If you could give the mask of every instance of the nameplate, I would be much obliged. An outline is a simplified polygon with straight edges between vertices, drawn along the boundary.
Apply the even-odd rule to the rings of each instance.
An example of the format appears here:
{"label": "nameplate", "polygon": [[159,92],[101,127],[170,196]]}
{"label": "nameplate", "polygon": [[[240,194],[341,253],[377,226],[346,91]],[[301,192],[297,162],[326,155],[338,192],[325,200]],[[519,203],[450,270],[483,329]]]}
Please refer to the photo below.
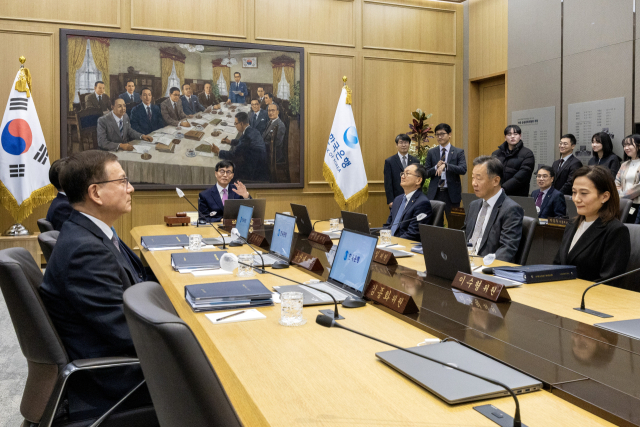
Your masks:
{"label": "nameplate", "polygon": [[385,265],[397,265],[398,263],[395,257],[391,252],[376,248],[373,257],[373,261]]}
{"label": "nameplate", "polygon": [[[263,222],[261,218],[252,218],[250,224],[252,228],[262,228]],[[235,227],[237,220],[238,219],[223,219],[222,221],[222,225],[225,226]]]}
{"label": "nameplate", "polygon": [[548,224],[564,226],[567,226],[570,220],[567,218],[548,218]]}
{"label": "nameplate", "polygon": [[248,238],[247,240],[249,244],[260,247],[267,247],[270,245],[269,244],[265,236],[259,234],[253,233],[249,233]]}
{"label": "nameplate", "polygon": [[291,263],[297,265],[310,271],[324,271],[324,268],[318,258],[312,256],[297,249],[294,253]]}
{"label": "nameplate", "polygon": [[333,244],[322,244],[312,241],[308,241],[309,245],[313,248],[320,250],[326,253],[327,252],[329,252],[333,246]]}
{"label": "nameplate", "polygon": [[181,225],[182,226],[189,225],[191,221],[189,217],[168,216],[164,216],[164,222],[165,222],[167,226]]}
{"label": "nameplate", "polygon": [[325,245],[330,244],[332,244],[330,236],[329,236],[325,234],[313,231],[309,234],[308,240],[311,241]]}
{"label": "nameplate", "polygon": [[419,310],[411,295],[408,294],[391,287],[382,284],[374,280],[370,280],[369,284],[364,295],[366,297],[400,314],[408,314],[417,313]]}
{"label": "nameplate", "polygon": [[508,309],[508,305],[502,305],[501,307],[494,303],[486,300],[457,290],[453,290],[456,300],[460,303],[469,306],[476,310],[484,311],[492,315],[500,318],[504,318],[503,311],[505,314]]}
{"label": "nameplate", "polygon": [[451,207],[451,212],[457,214],[465,214],[465,212],[464,208],[460,207]]}
{"label": "nameplate", "polygon": [[455,277],[452,283],[452,287],[456,288],[480,297],[496,302],[512,301],[504,285],[481,279],[465,273],[458,272]]}

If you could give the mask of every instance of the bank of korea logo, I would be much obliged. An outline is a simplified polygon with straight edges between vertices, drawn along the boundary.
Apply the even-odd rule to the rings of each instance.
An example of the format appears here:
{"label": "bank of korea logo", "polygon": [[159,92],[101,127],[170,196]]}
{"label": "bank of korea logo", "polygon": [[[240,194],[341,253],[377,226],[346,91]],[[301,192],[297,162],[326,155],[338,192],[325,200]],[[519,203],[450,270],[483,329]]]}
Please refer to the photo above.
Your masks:
{"label": "bank of korea logo", "polygon": [[346,145],[351,148],[355,148],[358,144],[359,141],[356,129],[356,128],[352,126],[348,128],[347,128],[344,134],[343,138]]}
{"label": "bank of korea logo", "polygon": [[20,155],[26,152],[30,149],[32,142],[32,132],[28,123],[28,122],[22,119],[13,119],[7,123],[3,130],[0,138],[3,150],[12,155]]}

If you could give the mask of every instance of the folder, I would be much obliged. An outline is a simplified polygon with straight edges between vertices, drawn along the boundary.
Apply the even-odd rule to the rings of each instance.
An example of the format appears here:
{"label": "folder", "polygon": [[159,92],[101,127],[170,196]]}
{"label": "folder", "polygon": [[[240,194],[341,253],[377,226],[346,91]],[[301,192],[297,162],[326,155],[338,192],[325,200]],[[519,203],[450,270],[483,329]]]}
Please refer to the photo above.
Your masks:
{"label": "folder", "polygon": [[174,270],[178,271],[185,270],[208,269],[213,269],[220,268],[220,259],[224,253],[228,253],[225,251],[213,251],[209,252],[200,252],[178,253],[171,253],[171,264]]}
{"label": "folder", "polygon": [[146,249],[156,249],[165,247],[188,246],[189,244],[189,237],[185,234],[178,235],[170,235],[148,236],[141,236],[141,245]]}
{"label": "folder", "polygon": [[529,284],[534,283],[548,282],[577,279],[577,270],[575,266],[567,265],[529,265],[531,266],[509,267],[498,267],[494,268],[494,275],[515,281]]}

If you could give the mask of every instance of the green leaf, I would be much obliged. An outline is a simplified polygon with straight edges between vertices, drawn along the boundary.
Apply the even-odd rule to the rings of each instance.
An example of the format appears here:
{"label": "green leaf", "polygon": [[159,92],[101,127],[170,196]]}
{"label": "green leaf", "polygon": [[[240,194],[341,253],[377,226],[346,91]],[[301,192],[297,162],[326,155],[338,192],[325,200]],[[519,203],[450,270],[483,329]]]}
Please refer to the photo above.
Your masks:
{"label": "green leaf", "polygon": [[419,120],[420,117],[418,113],[416,112],[412,112],[412,116]]}

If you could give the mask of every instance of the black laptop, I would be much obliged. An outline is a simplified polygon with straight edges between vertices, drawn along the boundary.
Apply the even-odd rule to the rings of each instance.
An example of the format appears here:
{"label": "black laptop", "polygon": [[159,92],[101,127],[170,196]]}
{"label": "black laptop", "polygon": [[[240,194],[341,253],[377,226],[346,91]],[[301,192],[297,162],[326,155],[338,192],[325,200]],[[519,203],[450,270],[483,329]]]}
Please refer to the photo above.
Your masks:
{"label": "black laptop", "polygon": [[[296,217],[296,224],[298,228],[298,234],[305,236],[309,236],[313,230],[313,225],[305,205],[301,205],[290,203],[293,215]],[[340,232],[323,231],[322,233],[329,236],[332,239],[340,239]]]}
{"label": "black laptop", "polygon": [[223,219],[236,219],[241,205],[248,206],[253,208],[253,218],[259,218],[264,220],[265,216],[266,203],[266,199],[229,199],[224,203]]}
{"label": "black laptop", "polygon": [[[365,214],[346,211],[341,211],[343,221],[344,229],[356,231],[363,233],[371,234],[371,230],[369,226],[368,216]],[[379,230],[380,229],[374,229],[374,231]]]}

